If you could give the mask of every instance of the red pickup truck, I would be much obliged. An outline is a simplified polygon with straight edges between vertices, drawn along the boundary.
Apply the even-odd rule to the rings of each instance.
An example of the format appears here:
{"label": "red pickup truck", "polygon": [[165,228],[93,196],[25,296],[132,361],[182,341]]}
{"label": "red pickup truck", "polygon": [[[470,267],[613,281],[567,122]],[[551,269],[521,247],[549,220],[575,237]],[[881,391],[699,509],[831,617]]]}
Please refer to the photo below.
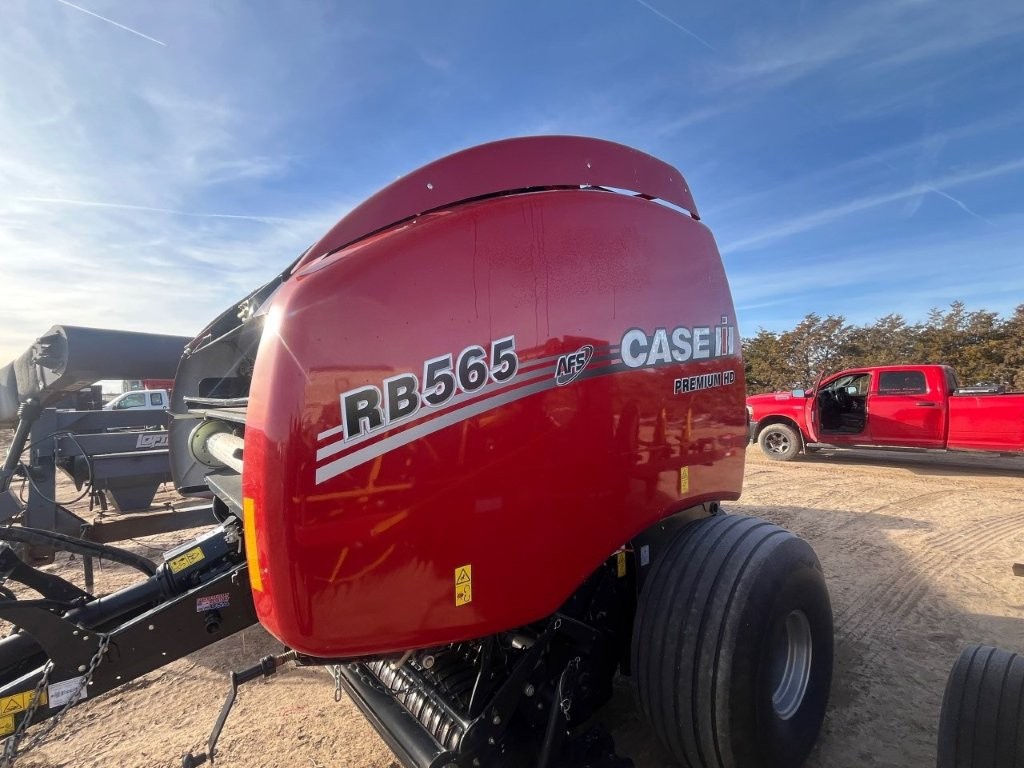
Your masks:
{"label": "red pickup truck", "polygon": [[1000,388],[962,388],[952,367],[939,365],[908,365],[848,369],[821,379],[815,390],[749,396],[746,401],[750,424],[750,438],[757,441],[769,459],[791,460],[802,451],[824,445],[840,447],[888,447],[1024,453],[1024,394],[1004,394]]}

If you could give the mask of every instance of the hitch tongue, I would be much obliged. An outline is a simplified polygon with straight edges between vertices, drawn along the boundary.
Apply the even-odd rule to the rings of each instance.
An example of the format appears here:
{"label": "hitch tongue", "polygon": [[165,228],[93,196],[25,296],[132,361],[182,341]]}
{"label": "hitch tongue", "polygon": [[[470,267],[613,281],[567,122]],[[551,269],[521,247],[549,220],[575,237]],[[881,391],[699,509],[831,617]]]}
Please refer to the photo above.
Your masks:
{"label": "hitch tongue", "polygon": [[294,650],[282,654],[265,656],[255,665],[242,671],[230,673],[230,680],[231,688],[226,698],[207,743],[208,751],[195,755],[190,751],[182,758],[182,768],[196,768],[208,762],[212,765],[214,761],[216,745],[231,710],[235,702],[239,686],[262,677],[268,677],[276,673],[277,669],[288,661],[295,660],[297,654]]}

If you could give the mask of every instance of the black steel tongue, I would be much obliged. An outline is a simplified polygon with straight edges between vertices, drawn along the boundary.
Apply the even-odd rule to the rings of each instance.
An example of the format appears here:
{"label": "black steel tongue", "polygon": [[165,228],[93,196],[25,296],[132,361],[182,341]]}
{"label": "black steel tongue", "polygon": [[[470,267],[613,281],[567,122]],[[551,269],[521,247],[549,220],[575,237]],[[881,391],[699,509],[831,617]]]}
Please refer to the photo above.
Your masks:
{"label": "black steel tongue", "polygon": [[239,686],[262,677],[268,677],[276,673],[277,669],[288,661],[295,660],[297,654],[294,650],[278,655],[269,655],[263,658],[255,665],[243,671],[230,673],[231,688],[222,707],[207,744],[208,751],[195,755],[190,751],[182,758],[182,768],[196,768],[208,762],[213,765],[216,748],[216,744],[230,712],[234,704]]}

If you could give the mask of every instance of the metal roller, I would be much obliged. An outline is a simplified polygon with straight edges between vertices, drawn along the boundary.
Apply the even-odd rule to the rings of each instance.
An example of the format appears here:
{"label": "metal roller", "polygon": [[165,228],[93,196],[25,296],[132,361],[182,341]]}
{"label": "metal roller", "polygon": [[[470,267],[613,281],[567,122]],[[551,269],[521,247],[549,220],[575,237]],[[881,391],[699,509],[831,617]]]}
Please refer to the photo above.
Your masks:
{"label": "metal roller", "polygon": [[239,473],[242,473],[243,461],[244,438],[234,433],[234,426],[224,421],[208,420],[200,423],[192,432],[189,439],[189,446],[192,456],[203,465],[214,468],[227,467]]}

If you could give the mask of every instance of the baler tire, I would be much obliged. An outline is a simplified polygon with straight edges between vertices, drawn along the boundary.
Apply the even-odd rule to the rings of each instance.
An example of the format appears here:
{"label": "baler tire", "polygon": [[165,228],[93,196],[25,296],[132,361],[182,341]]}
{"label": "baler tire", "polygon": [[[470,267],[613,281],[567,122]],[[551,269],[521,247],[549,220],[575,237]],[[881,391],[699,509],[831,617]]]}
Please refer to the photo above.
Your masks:
{"label": "baler tire", "polygon": [[974,645],[965,648],[951,670],[943,699],[938,732],[937,768],[1012,768],[1024,764],[1024,739],[1018,738],[1024,707],[1024,658],[1014,653],[989,646]]}
{"label": "baler tire", "polygon": [[802,442],[798,432],[786,424],[776,423],[763,428],[758,436],[758,442],[764,454],[771,460],[784,461],[790,461],[797,457],[800,452]]}
{"label": "baler tire", "polygon": [[690,524],[678,532],[655,564],[643,588],[634,625],[632,660],[640,707],[658,738],[684,767],[692,768],[792,768],[802,763],[814,745],[823,722],[832,676],[833,632],[831,604],[819,561],[808,543],[780,527],[754,517],[719,514]]}

